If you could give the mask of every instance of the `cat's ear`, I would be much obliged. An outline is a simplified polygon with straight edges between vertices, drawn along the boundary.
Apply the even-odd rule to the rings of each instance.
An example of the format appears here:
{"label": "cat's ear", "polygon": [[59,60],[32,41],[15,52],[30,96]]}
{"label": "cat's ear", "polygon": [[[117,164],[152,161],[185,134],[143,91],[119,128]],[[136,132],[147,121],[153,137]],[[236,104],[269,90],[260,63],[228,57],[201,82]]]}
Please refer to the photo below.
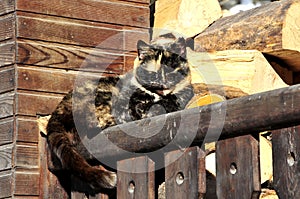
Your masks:
{"label": "cat's ear", "polygon": [[141,40],[140,39],[137,43],[137,47],[138,55],[139,60],[143,60],[145,57],[145,56],[150,49],[150,45],[148,45],[148,44]]}
{"label": "cat's ear", "polygon": [[181,57],[185,59],[186,59],[186,46],[187,48],[186,40],[182,37],[181,37],[177,39],[175,43],[176,43],[176,53]]}

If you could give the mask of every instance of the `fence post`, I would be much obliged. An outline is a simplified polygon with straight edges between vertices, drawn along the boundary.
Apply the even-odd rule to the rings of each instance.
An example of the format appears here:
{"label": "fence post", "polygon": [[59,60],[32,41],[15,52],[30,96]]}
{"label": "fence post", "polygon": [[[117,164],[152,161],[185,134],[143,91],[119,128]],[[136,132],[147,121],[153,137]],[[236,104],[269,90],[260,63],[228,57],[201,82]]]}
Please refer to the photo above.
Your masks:
{"label": "fence post", "polygon": [[300,172],[299,156],[300,154],[300,126],[292,127],[274,131],[272,133],[272,139],[273,161],[273,170],[274,186],[279,198],[300,198],[300,178],[299,180]]}
{"label": "fence post", "polygon": [[218,198],[244,199],[255,198],[259,198],[260,190],[260,181],[259,158],[259,144],[257,140],[250,135],[242,136],[219,141],[217,143],[216,148],[217,188],[217,194]]}
{"label": "fence post", "polygon": [[[155,163],[151,159],[146,156],[142,156],[140,157],[123,160],[117,162],[118,177],[117,194],[117,198],[124,199],[155,199]],[[141,171],[146,171],[142,174]]]}
{"label": "fence post", "polygon": [[193,199],[204,198],[206,190],[206,182],[205,159],[205,153],[197,147],[192,147],[187,149],[184,153],[180,150],[169,152],[165,154],[165,177],[166,199],[179,199],[186,198]]}

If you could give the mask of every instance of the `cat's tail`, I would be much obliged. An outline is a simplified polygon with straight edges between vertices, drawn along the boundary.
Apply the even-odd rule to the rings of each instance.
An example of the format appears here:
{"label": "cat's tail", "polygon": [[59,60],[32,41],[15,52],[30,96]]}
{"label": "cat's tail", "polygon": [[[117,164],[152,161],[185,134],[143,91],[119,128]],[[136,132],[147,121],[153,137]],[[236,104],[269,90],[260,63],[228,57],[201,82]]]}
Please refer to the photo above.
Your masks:
{"label": "cat's tail", "polygon": [[115,187],[117,183],[117,177],[116,173],[91,166],[77,150],[75,146],[73,146],[69,136],[71,136],[66,133],[56,132],[51,132],[47,138],[50,149],[60,161],[63,168],[70,171],[71,173],[87,183],[88,183],[91,188],[97,190],[107,189],[111,189]]}

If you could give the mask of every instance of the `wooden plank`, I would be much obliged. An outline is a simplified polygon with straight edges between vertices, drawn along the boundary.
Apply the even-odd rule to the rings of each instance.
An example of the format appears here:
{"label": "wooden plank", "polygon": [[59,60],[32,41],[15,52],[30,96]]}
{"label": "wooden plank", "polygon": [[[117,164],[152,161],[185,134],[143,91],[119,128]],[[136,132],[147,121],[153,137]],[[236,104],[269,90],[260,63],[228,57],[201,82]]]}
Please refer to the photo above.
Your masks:
{"label": "wooden plank", "polygon": [[38,172],[29,170],[17,170],[15,173],[15,179],[14,194],[19,195],[23,195],[38,196],[39,194],[40,176]]}
{"label": "wooden plank", "polygon": [[39,128],[35,119],[18,117],[16,119],[16,141],[24,142],[37,143],[38,143],[38,139],[40,135],[39,132]]}
{"label": "wooden plank", "polygon": [[[47,163],[51,163],[50,161],[50,157],[49,150],[47,146],[46,139],[43,137],[39,136],[39,145],[40,165],[40,187],[39,185],[40,191],[40,198],[48,198],[63,199],[70,198],[66,190],[62,188],[61,184],[53,173],[50,172],[48,168],[52,166]],[[69,179],[65,179],[65,183],[70,184],[70,183]]]}
{"label": "wooden plank", "polygon": [[73,71],[56,70],[52,70],[40,68],[32,67],[20,67],[16,70],[18,70],[18,88],[22,89],[40,91],[46,91],[58,93],[66,93],[72,89],[74,84],[74,81],[76,77],[76,73],[72,72]]}
{"label": "wooden plank", "polygon": [[57,0],[31,0],[30,2],[24,1],[17,1],[16,8],[17,10],[33,12],[66,17],[71,18],[83,19],[100,22],[116,24],[133,26],[142,27],[149,27],[149,21],[150,15],[148,6],[137,6],[124,2],[97,1],[90,0],[76,1],[70,4],[68,0],[62,0],[58,2]]}
{"label": "wooden plank", "polygon": [[138,40],[142,40],[146,42],[147,43],[149,43],[150,39],[149,29],[141,29],[126,27],[123,29],[124,33],[124,49],[127,51],[125,52],[132,51],[136,52],[137,50],[137,42]]}
{"label": "wooden plank", "polygon": [[36,117],[38,115],[48,115],[52,113],[58,104],[61,100],[63,96],[39,93],[32,93],[20,92],[16,94],[18,99],[17,104],[18,102],[16,113],[18,115],[23,115],[32,116]]}
{"label": "wooden plank", "polygon": [[12,41],[8,40],[10,41],[3,43],[5,42],[0,43],[0,67],[13,64],[15,63],[15,45],[14,41]]}
{"label": "wooden plank", "polygon": [[12,184],[13,178],[12,180],[12,175],[11,171],[8,171],[4,172],[0,172],[0,198],[4,198],[12,196]]}
{"label": "wooden plank", "polygon": [[216,147],[216,152],[217,178],[216,176],[217,184],[217,194],[218,198],[238,198],[240,199],[259,198],[260,190],[260,185],[259,144],[257,140],[250,135],[245,136],[237,137],[229,139],[218,141]]}
{"label": "wooden plank", "polygon": [[0,15],[3,15],[14,11],[15,9],[15,0],[3,0],[5,1],[0,1]]}
{"label": "wooden plank", "polygon": [[0,16],[0,41],[4,40],[8,40],[9,39],[14,38],[15,34],[15,15],[13,14],[7,14],[9,15]]}
{"label": "wooden plank", "polygon": [[116,73],[122,73],[124,68],[123,53],[113,53],[107,52],[98,48],[79,47],[46,42],[25,40],[20,40],[17,47],[18,51],[17,59],[17,63],[29,65],[44,66],[57,68],[70,69],[85,71],[99,72]]}
{"label": "wooden plank", "polygon": [[6,93],[0,94],[0,118],[4,118],[6,117],[13,116],[14,110],[14,96],[15,96],[13,92],[10,92]]}
{"label": "wooden plank", "polygon": [[201,150],[197,147],[187,148],[184,152],[182,150],[178,150],[166,153],[165,156],[165,166],[166,164],[165,173],[165,179],[166,199],[197,198],[204,198],[206,191],[206,181],[205,158],[205,152]]}
{"label": "wooden plank", "polygon": [[105,27],[105,24],[90,22],[88,21],[76,20],[51,16],[40,15],[20,12],[17,12],[17,37],[38,40],[49,41],[53,42],[85,46],[95,47],[99,45],[103,48],[115,49],[119,50],[123,50],[123,35],[122,30],[118,29],[121,28],[116,26]]}
{"label": "wooden plank", "polygon": [[154,177],[155,173],[155,167],[154,163],[151,159],[146,156],[134,158],[119,161],[117,164],[118,177],[117,194],[117,198],[127,199],[136,198],[155,199],[155,187],[154,183],[155,183]]}
{"label": "wooden plank", "polygon": [[[13,67],[9,67],[2,70],[0,70],[0,93],[8,91],[13,90],[15,85],[15,71]],[[1,52],[1,48],[0,50]]]}
{"label": "wooden plank", "polygon": [[10,169],[12,166],[12,159],[13,145],[11,144],[6,145],[0,146],[0,171],[3,170]]}
{"label": "wooden plank", "polygon": [[15,166],[21,168],[38,168],[39,166],[39,153],[38,146],[37,144],[21,143],[17,143],[16,147],[15,160]]}
{"label": "wooden plank", "polygon": [[14,119],[12,118],[6,118],[8,119],[0,120],[0,145],[8,144],[13,142],[14,125]]}
{"label": "wooden plank", "polygon": [[[186,135],[194,136],[190,138],[197,144],[202,143],[204,139],[208,142],[215,141],[221,138],[226,138],[246,135],[250,133],[255,133],[287,127],[293,125],[300,124],[300,107],[298,102],[300,101],[300,85],[295,85],[289,87],[266,92],[233,99],[226,101],[167,114],[155,117],[129,123],[108,128],[90,140],[83,140],[89,146],[90,152],[98,158],[115,157],[125,155],[124,151],[139,152],[155,151],[168,144],[172,141],[173,135],[169,133],[172,131],[185,136],[179,136],[175,139],[177,144],[182,143],[184,144],[188,141]],[[145,139],[141,136],[149,136],[148,134],[142,135],[140,131],[136,132],[136,126],[143,126],[143,132],[152,132],[157,129],[157,133],[149,139]],[[111,142],[105,142],[106,147],[99,149],[99,143],[103,142],[103,139],[109,139]],[[127,132],[131,132],[130,136],[124,133],[124,128]],[[174,125],[180,123],[180,129]],[[207,132],[211,133],[207,137]],[[215,117],[211,117],[216,113]],[[124,150],[117,150],[120,148]]]}
{"label": "wooden plank", "polygon": [[300,172],[299,168],[300,142],[300,126],[292,127],[284,129],[278,130],[272,132],[272,139],[273,161],[273,175],[274,181],[273,181],[276,192],[280,198],[300,198],[300,183],[299,178]]}
{"label": "wooden plank", "polygon": [[233,49],[256,49],[266,54],[268,59],[275,62],[283,67],[293,71],[300,71],[300,46],[300,42],[299,21],[300,13],[298,12],[300,8],[300,1],[287,0],[285,1],[277,1],[270,4],[266,4],[258,8],[236,14],[229,17],[225,17],[218,20],[195,38],[195,47],[196,51],[209,51]]}

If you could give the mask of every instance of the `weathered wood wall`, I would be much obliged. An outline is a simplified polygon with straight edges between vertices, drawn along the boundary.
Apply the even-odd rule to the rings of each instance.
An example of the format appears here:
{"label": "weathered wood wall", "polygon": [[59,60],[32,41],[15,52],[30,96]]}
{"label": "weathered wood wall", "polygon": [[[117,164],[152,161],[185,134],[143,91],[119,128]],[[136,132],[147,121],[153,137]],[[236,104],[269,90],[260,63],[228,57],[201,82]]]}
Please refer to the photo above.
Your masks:
{"label": "weathered wood wall", "polygon": [[[29,1],[21,0],[5,0],[0,2],[0,191],[0,198],[30,196],[30,198],[62,198],[67,195],[58,189],[59,184],[55,182],[54,177],[45,170],[47,167],[45,154],[44,141],[40,136],[36,121],[37,115],[46,115],[51,113],[64,94],[72,88],[78,71],[85,71],[86,74],[111,75],[123,73],[131,68],[135,57],[136,43],[137,39],[149,40],[148,29],[150,21],[149,0],[130,0],[98,1],[86,0],[80,1],[54,0],[33,0]],[[56,196],[50,195],[53,189]]]}

